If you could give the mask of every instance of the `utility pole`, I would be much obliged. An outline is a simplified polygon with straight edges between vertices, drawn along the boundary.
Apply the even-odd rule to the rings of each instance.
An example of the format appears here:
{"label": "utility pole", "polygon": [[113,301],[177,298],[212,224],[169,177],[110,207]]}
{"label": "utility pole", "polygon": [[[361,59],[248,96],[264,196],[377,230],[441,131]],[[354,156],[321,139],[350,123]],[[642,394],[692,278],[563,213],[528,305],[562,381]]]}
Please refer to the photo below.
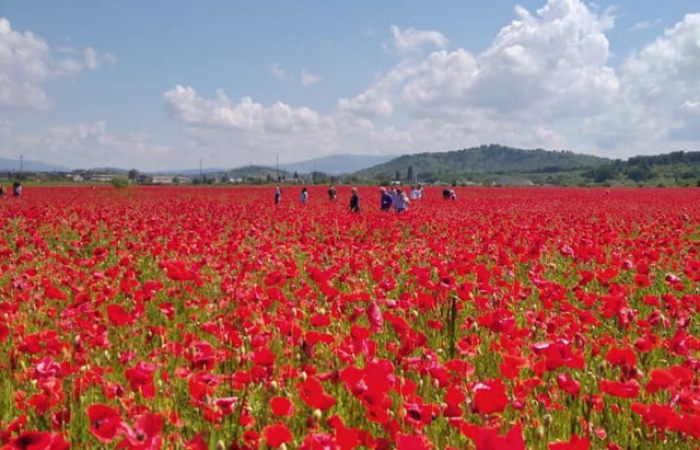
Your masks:
{"label": "utility pole", "polygon": [[279,167],[279,156],[277,153],[276,162],[276,166],[277,180],[278,184],[280,182]]}
{"label": "utility pole", "polygon": [[204,180],[203,175],[202,160],[200,157],[199,161],[200,177],[200,182],[202,182],[202,184]]}
{"label": "utility pole", "polygon": [[20,155],[20,173],[24,172],[23,171],[23,155]]}

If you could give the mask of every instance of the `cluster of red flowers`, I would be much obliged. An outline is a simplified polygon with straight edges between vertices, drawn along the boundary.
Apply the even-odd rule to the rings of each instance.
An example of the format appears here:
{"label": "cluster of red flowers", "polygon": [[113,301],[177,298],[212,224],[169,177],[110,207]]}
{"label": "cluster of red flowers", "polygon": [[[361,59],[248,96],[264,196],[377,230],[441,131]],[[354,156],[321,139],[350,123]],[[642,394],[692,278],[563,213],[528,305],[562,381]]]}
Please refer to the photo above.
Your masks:
{"label": "cluster of red flowers", "polygon": [[269,188],[136,188],[125,191],[75,188],[30,188],[22,198],[0,201],[0,445],[0,449],[62,450],[70,448],[159,449],[221,449],[294,448],[305,450],[399,449],[553,450],[622,449],[650,445],[660,448],[700,448],[700,343],[697,314],[700,303],[700,193],[691,190],[647,189],[463,189],[455,202],[443,202],[439,188],[431,188],[402,215],[381,212],[377,188],[361,188],[362,214],[350,214],[341,202],[326,202],[325,188],[312,186],[307,206],[289,202],[274,206]]}

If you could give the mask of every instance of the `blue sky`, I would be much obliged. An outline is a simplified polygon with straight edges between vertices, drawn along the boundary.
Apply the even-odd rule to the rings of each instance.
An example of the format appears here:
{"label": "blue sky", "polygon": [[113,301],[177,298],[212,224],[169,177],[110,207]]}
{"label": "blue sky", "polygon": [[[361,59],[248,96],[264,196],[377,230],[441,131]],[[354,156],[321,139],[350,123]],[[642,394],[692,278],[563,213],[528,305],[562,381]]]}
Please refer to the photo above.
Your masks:
{"label": "blue sky", "polygon": [[0,157],[35,159],[77,167],[111,165],[149,170],[196,167],[200,157],[206,166],[228,167],[279,160],[291,162],[336,153],[396,153],[449,150],[490,143],[571,150],[616,157],[681,149],[698,150],[700,115],[700,19],[698,3],[684,0],[664,2],[622,0],[587,3],[579,0],[499,1],[272,2],[188,1],[0,1]]}

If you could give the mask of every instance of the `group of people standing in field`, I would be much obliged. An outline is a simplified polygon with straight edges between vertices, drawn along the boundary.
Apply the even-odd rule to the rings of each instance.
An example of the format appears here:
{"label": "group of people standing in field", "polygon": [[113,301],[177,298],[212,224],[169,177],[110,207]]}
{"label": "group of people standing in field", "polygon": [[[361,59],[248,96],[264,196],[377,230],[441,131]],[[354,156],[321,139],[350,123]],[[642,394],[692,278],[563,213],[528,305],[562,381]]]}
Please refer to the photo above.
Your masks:
{"label": "group of people standing in field", "polygon": [[[17,197],[21,196],[22,192],[23,189],[21,184],[17,181],[15,181],[12,186],[12,196]],[[8,195],[7,191],[4,185],[0,185],[0,197],[4,197]]]}
{"label": "group of people standing in field", "polygon": [[[388,212],[393,209],[398,214],[408,210],[411,201],[417,201],[423,198],[424,192],[422,185],[418,185],[410,188],[410,194],[400,187],[392,187],[388,189],[384,187],[380,187],[380,210]],[[348,208],[349,211],[357,213],[361,212],[360,199],[357,188],[352,187]],[[335,202],[339,199],[338,191],[335,186],[331,185],[327,192],[329,202]],[[304,186],[301,191],[299,199],[301,205],[307,205],[309,200],[309,190]],[[282,191],[280,185],[276,185],[275,190],[274,201],[277,206],[281,201]],[[448,194],[444,199],[457,199],[453,189],[448,189]]]}

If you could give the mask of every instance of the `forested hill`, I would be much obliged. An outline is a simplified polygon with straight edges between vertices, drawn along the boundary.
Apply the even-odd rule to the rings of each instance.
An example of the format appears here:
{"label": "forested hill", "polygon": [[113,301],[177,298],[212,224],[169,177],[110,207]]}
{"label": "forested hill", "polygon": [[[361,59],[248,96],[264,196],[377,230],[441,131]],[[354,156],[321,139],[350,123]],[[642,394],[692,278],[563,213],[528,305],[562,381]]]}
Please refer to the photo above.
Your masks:
{"label": "forested hill", "polygon": [[426,180],[445,174],[502,174],[525,173],[561,172],[599,167],[612,162],[610,159],[575,153],[569,151],[525,150],[496,145],[483,146],[450,152],[430,152],[404,155],[384,163],[355,173],[358,178],[374,178],[393,177],[397,170],[404,177],[411,165],[415,174],[419,179]]}

